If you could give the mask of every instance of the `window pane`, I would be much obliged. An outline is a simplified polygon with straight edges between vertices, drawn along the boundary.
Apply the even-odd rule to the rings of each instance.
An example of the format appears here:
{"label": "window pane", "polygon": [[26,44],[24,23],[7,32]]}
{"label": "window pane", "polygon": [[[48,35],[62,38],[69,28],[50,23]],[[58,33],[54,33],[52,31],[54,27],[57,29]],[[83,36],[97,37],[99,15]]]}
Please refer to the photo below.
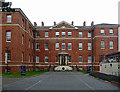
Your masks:
{"label": "window pane", "polygon": [[68,32],[68,37],[71,37],[72,33],[73,32]]}
{"label": "window pane", "polygon": [[104,48],[104,41],[101,41],[101,48]]}
{"label": "window pane", "polygon": [[79,56],[79,62],[82,62],[82,56]]}
{"label": "window pane", "polygon": [[65,37],[65,32],[62,32],[62,37]]}
{"label": "window pane", "polygon": [[82,50],[82,43],[79,43],[79,50]]}
{"label": "window pane", "polygon": [[59,62],[59,56],[56,56],[56,62]]}
{"label": "window pane", "polygon": [[7,60],[11,60],[11,52],[9,51],[7,51]]}
{"label": "window pane", "polygon": [[110,49],[113,49],[113,41],[110,41]]}
{"label": "window pane", "polygon": [[22,63],[24,60],[24,53],[22,51]]}
{"label": "window pane", "polygon": [[88,32],[88,37],[91,37],[91,32]]}
{"label": "window pane", "polygon": [[59,32],[56,32],[56,37],[59,37]]}
{"label": "window pane", "polygon": [[11,23],[11,17],[12,19],[11,15],[7,15],[7,23]]}
{"label": "window pane", "polygon": [[45,56],[45,62],[48,62],[48,56]]}
{"label": "window pane", "polygon": [[113,29],[110,29],[109,32],[111,34],[113,34]]}
{"label": "window pane", "polygon": [[91,63],[91,56],[88,56],[88,63]]}
{"label": "window pane", "polygon": [[100,61],[101,63],[104,59],[104,55],[100,55]]}
{"label": "window pane", "polygon": [[12,32],[8,31],[6,33],[6,41],[11,41],[11,33]]}
{"label": "window pane", "polygon": [[101,29],[101,34],[104,34],[104,29]]}
{"label": "window pane", "polygon": [[48,43],[45,43],[45,50],[48,50]]}
{"label": "window pane", "polygon": [[36,56],[36,63],[39,63],[39,56]]}
{"label": "window pane", "polygon": [[88,50],[91,50],[91,43],[88,43]]}
{"label": "window pane", "polygon": [[72,48],[72,43],[68,43],[68,50],[71,50]]}
{"label": "window pane", "polygon": [[36,48],[38,51],[39,47],[39,43],[36,43]]}
{"label": "window pane", "polygon": [[79,32],[79,37],[82,37],[82,32]]}
{"label": "window pane", "polygon": [[56,43],[56,50],[59,50],[59,43]]}
{"label": "window pane", "polygon": [[45,37],[48,37],[48,32],[45,32]]}
{"label": "window pane", "polygon": [[38,31],[36,34],[36,37],[39,37],[40,35],[40,33]]}
{"label": "window pane", "polygon": [[65,50],[65,43],[62,43],[62,50]]}
{"label": "window pane", "polygon": [[22,35],[22,44],[24,44],[24,35]]}

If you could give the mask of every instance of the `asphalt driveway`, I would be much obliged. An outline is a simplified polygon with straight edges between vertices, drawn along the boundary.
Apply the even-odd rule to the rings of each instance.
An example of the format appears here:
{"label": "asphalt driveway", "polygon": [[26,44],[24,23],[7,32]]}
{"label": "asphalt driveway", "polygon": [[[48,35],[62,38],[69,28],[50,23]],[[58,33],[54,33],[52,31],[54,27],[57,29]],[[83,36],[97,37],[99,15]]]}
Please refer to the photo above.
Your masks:
{"label": "asphalt driveway", "polygon": [[7,85],[4,85],[2,88],[2,90],[118,90],[118,87],[115,86],[109,83],[105,82],[101,80],[98,80],[88,75],[80,73],[81,72],[47,72],[41,75],[27,78],[25,78],[23,79]]}

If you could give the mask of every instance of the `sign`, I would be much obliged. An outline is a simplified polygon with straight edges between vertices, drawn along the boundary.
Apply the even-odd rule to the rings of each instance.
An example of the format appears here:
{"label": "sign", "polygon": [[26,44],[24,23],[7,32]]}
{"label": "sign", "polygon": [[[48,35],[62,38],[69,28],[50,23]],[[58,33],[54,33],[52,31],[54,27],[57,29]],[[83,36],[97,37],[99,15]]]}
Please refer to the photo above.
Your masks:
{"label": "sign", "polygon": [[25,66],[21,66],[21,75],[25,75],[26,74],[26,70]]}
{"label": "sign", "polygon": [[90,73],[90,66],[88,66],[87,69],[87,73]]}

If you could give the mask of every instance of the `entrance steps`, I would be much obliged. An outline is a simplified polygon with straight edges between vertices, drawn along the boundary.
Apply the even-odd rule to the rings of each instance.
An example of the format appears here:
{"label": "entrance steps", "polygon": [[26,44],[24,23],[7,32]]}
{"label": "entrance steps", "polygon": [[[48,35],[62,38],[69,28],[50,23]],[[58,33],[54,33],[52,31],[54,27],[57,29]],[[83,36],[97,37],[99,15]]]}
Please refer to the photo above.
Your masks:
{"label": "entrance steps", "polygon": [[72,67],[68,66],[57,66],[57,68],[56,66],[54,70],[57,71],[64,71],[68,70],[72,71],[73,70]]}

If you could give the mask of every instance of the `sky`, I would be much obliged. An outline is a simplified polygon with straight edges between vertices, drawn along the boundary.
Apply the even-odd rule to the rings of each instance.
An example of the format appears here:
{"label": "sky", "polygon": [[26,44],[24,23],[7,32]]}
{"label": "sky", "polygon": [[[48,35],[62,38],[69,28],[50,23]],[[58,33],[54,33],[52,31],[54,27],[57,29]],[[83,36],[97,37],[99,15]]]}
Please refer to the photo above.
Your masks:
{"label": "sky", "polygon": [[118,3],[120,0],[4,0],[7,2],[12,2],[12,8],[21,8],[26,15],[32,23],[37,22],[37,25],[40,26],[41,26],[41,22],[43,21],[45,26],[52,26],[54,24],[54,20],[57,24],[58,23],[62,21],[65,21],[69,23],[71,23],[73,20],[75,26],[82,26],[84,21],[86,21],[86,25],[89,26],[90,26],[92,21],[94,21],[94,24],[107,23],[114,24],[118,24]]}

